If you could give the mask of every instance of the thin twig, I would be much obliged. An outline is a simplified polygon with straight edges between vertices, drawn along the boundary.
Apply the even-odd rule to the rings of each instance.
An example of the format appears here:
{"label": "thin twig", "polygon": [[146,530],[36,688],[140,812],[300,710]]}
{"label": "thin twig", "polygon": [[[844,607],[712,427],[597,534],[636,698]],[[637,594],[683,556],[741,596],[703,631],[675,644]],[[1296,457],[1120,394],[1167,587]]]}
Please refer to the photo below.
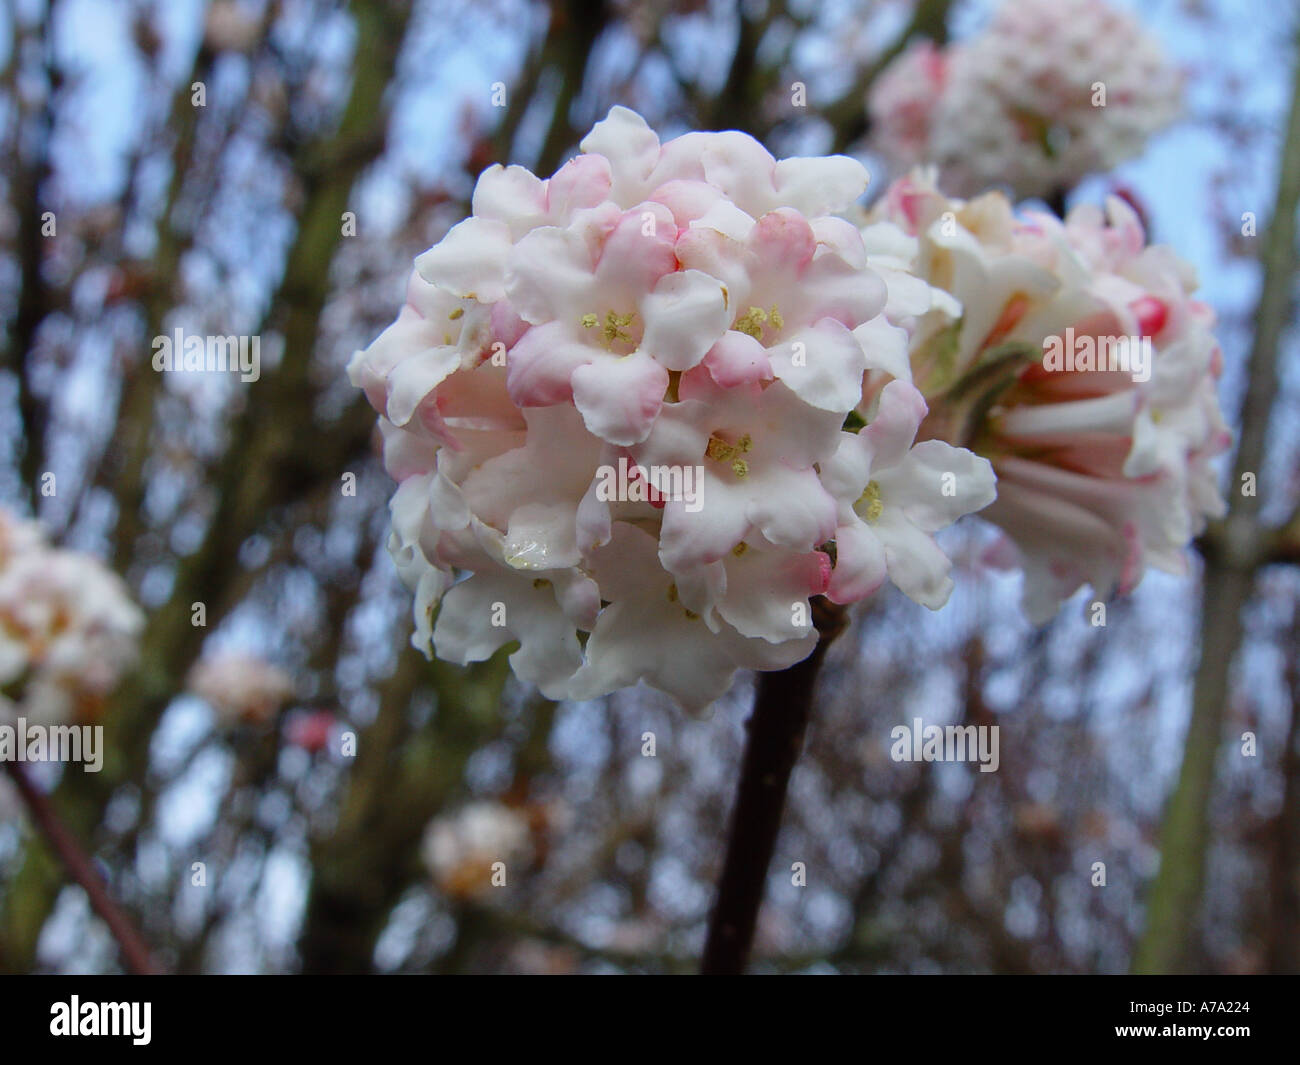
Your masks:
{"label": "thin twig", "polygon": [[107,887],[91,860],[62,822],[48,798],[30,779],[21,763],[7,760],[5,765],[33,819],[73,879],[85,890],[94,911],[103,919],[117,943],[128,970],[137,975],[155,974],[159,972],[142,937],[109,894]]}

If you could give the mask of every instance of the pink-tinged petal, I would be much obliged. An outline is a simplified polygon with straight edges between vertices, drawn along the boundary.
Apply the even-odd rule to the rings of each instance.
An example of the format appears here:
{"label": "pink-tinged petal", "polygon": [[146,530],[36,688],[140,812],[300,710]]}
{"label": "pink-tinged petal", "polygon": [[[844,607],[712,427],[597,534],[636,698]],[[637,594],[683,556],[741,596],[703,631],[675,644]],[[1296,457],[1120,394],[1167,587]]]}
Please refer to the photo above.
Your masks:
{"label": "pink-tinged petal", "polygon": [[810,264],[817,249],[817,241],[810,224],[801,214],[787,208],[772,211],[759,218],[749,241],[749,253],[761,264],[770,269],[778,264],[781,270],[800,275]]}
{"label": "pink-tinged petal", "polygon": [[413,602],[413,616],[414,626],[411,638],[411,645],[429,658],[430,653],[433,627],[433,614],[446,590],[452,585],[453,575],[446,569],[424,566],[416,581]]}
{"label": "pink-tinged petal", "polygon": [[877,316],[885,309],[888,293],[883,280],[875,271],[860,271],[829,248],[821,248],[802,276],[803,289],[810,295],[810,305],[806,310],[811,319],[827,317],[836,319],[852,330]]}
{"label": "pink-tinged petal", "polygon": [[857,160],[840,155],[826,157],[788,158],[776,163],[774,177],[776,202],[793,208],[808,216],[828,215],[844,210],[865,192],[869,179],[866,168]]}
{"label": "pink-tinged petal", "polygon": [[693,225],[679,236],[675,250],[676,255],[683,268],[698,270],[718,279],[728,292],[729,307],[734,311],[747,300],[750,289],[750,262],[745,242],[711,227]]}
{"label": "pink-tinged petal", "polygon": [[[518,639],[521,647],[509,657],[512,669],[521,680],[535,685],[550,698],[564,697],[567,683],[584,662],[573,623],[565,616],[558,603],[551,583],[536,583],[532,572],[521,578],[504,571],[488,570],[476,573],[447,591],[432,636],[439,658],[463,664],[485,660],[508,641]],[[505,625],[493,625],[497,604],[504,605]]]}
{"label": "pink-tinged petal", "polygon": [[[810,224],[817,243],[830,249],[856,269],[864,269],[868,266],[867,251],[862,234],[855,225],[845,219],[833,216],[813,217]],[[910,239],[900,234],[903,240]]]}
{"label": "pink-tinged petal", "polygon": [[599,615],[587,644],[587,662],[568,685],[570,698],[589,699],[643,681],[674,696],[688,710],[706,706],[726,690],[737,668],[784,669],[807,656],[815,643],[816,633],[779,643],[743,637],[729,626],[720,624],[713,633],[701,617],[688,614],[681,599],[670,593],[672,578],[657,564],[655,539],[641,529],[621,522],[615,524],[611,542],[594,554],[593,569],[603,596],[613,600]]}
{"label": "pink-tinged petal", "polygon": [[592,252],[579,234],[555,227],[544,227],[532,231],[520,240],[511,253],[506,278],[506,290],[513,308],[527,322],[539,324],[554,320],[571,321],[575,327],[582,315],[592,311],[594,280]]}
{"label": "pink-tinged petal", "polygon": [[872,470],[872,451],[869,442],[863,439],[860,433],[841,432],[832,455],[820,464],[822,483],[830,494],[848,508],[858,500],[871,478]]}
{"label": "pink-tinged petal", "polygon": [[872,470],[877,471],[898,465],[910,450],[917,431],[928,410],[923,396],[914,386],[902,381],[892,381],[882,390],[878,409],[871,421],[858,435],[870,449]]}
{"label": "pink-tinged petal", "polygon": [[703,361],[702,365],[716,384],[729,389],[742,384],[763,382],[773,379],[772,361],[767,351],[759,341],[749,335],[735,331],[728,331],[710,348]]}
{"label": "pink-tinged petal", "polygon": [[773,373],[804,401],[819,409],[847,413],[860,402],[863,373],[866,368],[864,352],[852,332],[835,319],[824,319],[810,328],[803,329],[769,351]]}
{"label": "pink-tinged petal", "polygon": [[501,555],[508,566],[520,569],[555,569],[577,565],[580,560],[577,529],[578,507],[586,495],[604,448],[584,431],[579,413],[567,404],[526,410],[528,429],[524,445],[481,463],[464,480],[464,497],[475,516],[496,529],[507,531]]}
{"label": "pink-tinged petal", "polygon": [[682,401],[664,406],[649,435],[632,452],[634,460],[643,467],[696,465],[703,460],[711,430],[707,426],[711,416],[711,405],[706,401],[683,396]]}
{"label": "pink-tinged petal", "polygon": [[773,207],[778,201],[775,194],[774,179],[778,164],[768,151],[755,139],[746,134],[735,131],[727,131],[719,133],[699,135],[708,139],[700,156],[707,180],[723,191],[743,210],[756,217]]}
{"label": "pink-tinged petal", "polygon": [[891,324],[884,316],[880,315],[854,328],[853,333],[863,351],[868,369],[882,372],[895,379],[912,382],[909,354],[909,338],[906,330]]}
{"label": "pink-tinged petal", "polygon": [[660,204],[645,203],[625,213],[602,247],[595,269],[595,281],[602,307],[632,311],[645,293],[651,290],[664,275],[672,273],[678,266],[674,248],[677,232],[670,212]]}
{"label": "pink-tinged petal", "polygon": [[951,524],[961,517],[987,507],[996,497],[996,478],[990,462],[963,448],[955,448],[941,441],[931,440],[917,444],[895,469],[883,470],[875,475],[887,508],[900,507],[908,520],[924,532],[932,533]]}
{"label": "pink-tinged petal", "polygon": [[564,224],[577,211],[595,207],[609,199],[612,183],[611,162],[602,155],[583,154],[571,159],[545,183],[546,209],[553,223]]}
{"label": "pink-tinged petal", "polygon": [[[820,410],[809,406],[780,381],[775,381],[761,391],[755,457],[765,461],[773,457],[790,468],[808,468],[828,458],[835,448],[844,419],[838,412]],[[755,424],[755,420],[747,417],[745,431]]]}
{"label": "pink-tinged petal", "polygon": [[[498,341],[508,349],[514,346],[527,330],[530,325],[517,315],[512,307],[505,300],[492,305],[490,317],[491,338],[494,343]],[[490,345],[486,356],[490,357],[493,353]]]}
{"label": "pink-tinged petal", "polygon": [[[754,475],[756,482],[747,512],[750,522],[771,545],[799,550],[807,550],[833,538],[836,522],[836,504],[812,469],[792,469],[777,464]],[[706,497],[706,512],[712,500]]]}
{"label": "pink-tinged petal", "polygon": [[410,432],[399,430],[381,415],[378,422],[383,442],[383,459],[385,469],[394,480],[400,482],[411,476],[428,473],[434,469],[437,461],[438,451],[437,443]]}
{"label": "pink-tinged petal", "polygon": [[510,229],[505,223],[489,219],[470,217],[453,227],[440,242],[416,258],[416,270],[425,281],[444,288],[462,297],[489,303],[505,298],[505,273],[511,247]]}
{"label": "pink-tinged petal", "polygon": [[664,367],[641,351],[624,357],[602,356],[575,369],[572,375],[573,398],[589,431],[601,439],[620,446],[628,446],[645,440],[663,404],[663,398],[668,385],[668,374]]}
{"label": "pink-tinged petal", "polygon": [[887,507],[871,529],[884,547],[889,578],[902,592],[914,601],[932,610],[937,610],[946,603],[952,591],[953,581],[949,575],[952,563],[931,537],[912,524],[901,511]]}
{"label": "pink-tinged petal", "polygon": [[652,191],[648,199],[662,204],[670,210],[679,229],[684,229],[696,220],[707,214],[716,205],[726,202],[720,190],[704,181],[684,179],[677,179],[667,182]]}
{"label": "pink-tinged petal", "polygon": [[530,329],[508,353],[507,386],[511,400],[520,407],[544,406],[567,402],[573,398],[572,378],[578,368],[604,355],[601,351],[574,338],[569,328],[559,322],[550,322]]}
{"label": "pink-tinged petal", "polygon": [[646,329],[639,348],[669,370],[684,371],[697,365],[718,339],[726,333],[731,319],[722,287],[717,280],[699,271],[686,270],[668,274],[660,279],[655,288],[642,302],[641,307]]}
{"label": "pink-tinged petal", "polygon": [[806,636],[812,629],[811,610],[807,609],[808,596],[822,590],[822,565],[818,552],[800,553],[771,552],[752,549],[727,559],[727,591],[717,606],[718,614],[744,636],[780,643]]}
{"label": "pink-tinged petal", "polygon": [[437,476],[431,473],[409,477],[400,483],[388,505],[391,517],[390,553],[404,583],[412,587],[427,563],[420,545],[421,537],[429,518],[430,500],[430,487]]}
{"label": "pink-tinged petal", "polygon": [[463,369],[449,376],[418,409],[419,424],[438,440],[454,448],[460,448],[458,436],[473,431],[502,433],[524,429],[524,421],[517,406],[507,394],[507,368],[485,361],[470,369]]}
{"label": "pink-tinged petal", "polygon": [[502,222],[509,226],[512,236],[516,239],[535,227],[548,224],[546,197],[546,184],[525,167],[514,165],[506,167],[496,163],[482,172],[476,184],[472,199],[472,212],[475,217]]}
{"label": "pink-tinged petal", "polygon": [[843,604],[858,602],[875,592],[886,579],[886,561],[884,549],[867,524],[855,516],[836,530],[836,560],[827,595],[832,601]]}
{"label": "pink-tinged petal", "polygon": [[659,545],[659,555],[664,567],[672,572],[687,571],[724,559],[750,532],[752,525],[747,506],[752,494],[720,479],[709,476],[707,470],[703,491],[704,507],[695,513],[691,512],[684,501],[670,501],[664,506]]}
{"label": "pink-tinged petal", "polygon": [[461,489],[440,469],[437,476],[432,480],[429,492],[429,520],[436,529],[444,531],[455,531],[465,529],[470,526],[473,517]]}
{"label": "pink-tinged petal", "polygon": [[1131,430],[1138,408],[1139,394],[1132,387],[1100,397],[1032,406],[1019,406],[1006,411],[998,417],[998,429],[1003,434],[1031,441],[1039,437],[1082,432],[1124,434]]}
{"label": "pink-tinged petal", "polygon": [[450,375],[461,366],[461,357],[456,347],[434,347],[411,355],[398,363],[388,375],[386,408],[389,419],[397,426],[406,426],[421,403]]}
{"label": "pink-tinged petal", "polygon": [[646,184],[660,156],[660,141],[639,114],[621,106],[614,106],[609,112],[606,118],[595,125],[591,131],[579,144],[583,153],[603,155],[613,164],[612,182],[609,195],[616,202],[626,207],[640,201],[647,191]]}

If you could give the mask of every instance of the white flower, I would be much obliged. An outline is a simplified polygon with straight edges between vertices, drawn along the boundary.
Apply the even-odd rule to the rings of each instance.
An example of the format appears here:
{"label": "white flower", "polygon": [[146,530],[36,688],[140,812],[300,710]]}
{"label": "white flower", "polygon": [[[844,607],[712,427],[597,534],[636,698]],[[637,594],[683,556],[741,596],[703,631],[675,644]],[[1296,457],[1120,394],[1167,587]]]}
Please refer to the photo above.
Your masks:
{"label": "white flower", "polygon": [[91,556],[50,546],[36,525],[0,510],[0,686],[17,702],[17,712],[40,723],[65,723],[96,718],[109,692],[135,660],[139,635],[144,625],[144,615],[130,599],[124,581]]}
{"label": "white flower", "polygon": [[285,671],[256,655],[238,652],[221,652],[201,658],[191,671],[188,688],[214,708],[221,724],[226,727],[242,722],[261,724],[271,719],[293,693],[292,679]]}
{"label": "white flower", "polygon": [[529,821],[524,811],[493,801],[478,801],[434,819],[426,828],[421,849],[423,859],[439,889],[454,898],[471,898],[483,894],[491,887],[494,863],[505,863],[508,877],[511,864],[527,864],[533,853]]}
{"label": "white flower", "polygon": [[930,535],[964,515],[984,508],[996,498],[994,473],[988,461],[935,439],[912,444],[927,410],[922,394],[904,381],[892,381],[882,390],[876,415],[859,433],[841,433],[839,446],[823,470],[823,478],[837,502],[838,514],[835,536],[837,560],[828,595],[837,602],[854,602],[875,591],[887,576],[907,596],[934,610],[945,604],[952,589],[951,564]]}

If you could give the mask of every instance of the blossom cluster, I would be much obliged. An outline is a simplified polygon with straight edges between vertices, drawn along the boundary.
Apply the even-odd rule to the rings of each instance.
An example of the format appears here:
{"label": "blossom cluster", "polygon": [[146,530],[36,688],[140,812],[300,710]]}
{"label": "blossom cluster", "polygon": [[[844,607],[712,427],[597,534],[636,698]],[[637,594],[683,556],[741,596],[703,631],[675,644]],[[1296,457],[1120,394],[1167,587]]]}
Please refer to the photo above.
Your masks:
{"label": "blossom cluster", "polygon": [[188,681],[189,689],[212,706],[221,725],[228,727],[243,723],[257,725],[268,722],[293,694],[293,681],[285,671],[257,655],[242,652],[228,651],[205,656],[192,668]]}
{"label": "blossom cluster", "polygon": [[[858,226],[840,215],[866,190],[867,171],[848,157],[775,159],[754,139],[737,132],[689,134],[663,144],[638,115],[617,107],[582,141],[582,152],[545,181],[519,166],[489,168],[475,186],[471,215],[417,260],[398,319],[347,367],[378,413],[386,466],[396,481],[389,549],[415,597],[415,646],[460,663],[484,659],[512,640],[514,672],[552,697],[591,698],[643,680],[696,707],[720,695],[737,668],[780,669],[804,658],[816,642],[810,599],[855,603],[889,580],[917,601],[936,609],[951,591],[950,566],[932,533],[994,499],[989,462],[941,440],[915,441],[928,406],[913,382],[899,318],[949,298],[901,270],[889,253],[873,266]],[[608,492],[615,470],[630,470],[634,491]],[[679,490],[689,471],[695,491],[689,499]]]}
{"label": "blossom cluster", "polygon": [[492,868],[498,863],[508,868],[529,866],[544,846],[549,814],[543,805],[519,807],[492,800],[480,800],[436,817],[426,826],[421,845],[421,857],[438,889],[452,898],[471,899],[483,895],[492,886],[494,874],[506,870]]}
{"label": "blossom cluster", "polygon": [[0,714],[21,715],[38,724],[86,723],[95,719],[102,710],[104,700],[135,659],[145,616],[132,601],[125,583],[93,556],[52,546],[39,526],[0,508],[0,689],[4,693]]}
{"label": "blossom cluster", "polygon": [[[1231,445],[1215,390],[1223,362],[1210,307],[1194,298],[1196,272],[1167,246],[1148,245],[1142,224],[1130,205],[1113,196],[1103,208],[1081,204],[1063,220],[1048,212],[1014,208],[999,191],[964,202],[938,191],[933,170],[916,172],[893,183],[870,214],[863,232],[867,246],[888,252],[898,274],[942,289],[952,300],[900,320],[916,382],[932,408],[920,433],[967,445],[991,460],[998,476],[997,501],[980,515],[1000,526],[1008,538],[1000,558],[1025,570],[1025,612],[1041,622],[1085,582],[1100,597],[1132,589],[1149,566],[1184,574],[1187,544],[1224,509],[1210,461]],[[1136,373],[1140,353],[1150,361]]]}
{"label": "blossom cluster", "polygon": [[1017,197],[1043,196],[1072,187],[1082,176],[1107,170],[1140,152],[1149,138],[1176,118],[1181,106],[1182,77],[1152,38],[1130,14],[1100,0],[1004,0],[987,27],[973,38],[941,48],[928,41],[915,43],[895,59],[872,84],[867,103],[874,145],[897,167],[926,163],[939,165],[944,189],[970,196],[999,184],[1007,184]]}

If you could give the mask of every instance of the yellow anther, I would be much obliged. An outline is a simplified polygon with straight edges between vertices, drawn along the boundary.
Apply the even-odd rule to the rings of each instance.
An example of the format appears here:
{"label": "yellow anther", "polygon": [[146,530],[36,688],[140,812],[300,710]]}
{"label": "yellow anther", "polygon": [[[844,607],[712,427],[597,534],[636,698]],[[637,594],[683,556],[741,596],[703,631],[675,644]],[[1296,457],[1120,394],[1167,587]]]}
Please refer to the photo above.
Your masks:
{"label": "yellow anther", "polygon": [[464,309],[461,307],[457,307],[449,313],[448,318],[453,321],[457,320],[464,315]]}
{"label": "yellow anther", "polygon": [[774,303],[770,310],[765,310],[761,307],[751,306],[748,311],[737,319],[733,326],[734,330],[761,340],[765,325],[774,331],[780,331],[784,326],[784,318]]}
{"label": "yellow anther", "polygon": [[865,506],[864,518],[870,524],[874,524],[880,517],[883,512],[883,506],[879,484],[873,480],[868,483],[858,502],[859,507]]}
{"label": "yellow anther", "polygon": [[634,312],[626,314],[620,314],[610,311],[607,315],[603,333],[605,341],[611,344],[618,341],[631,342],[631,336],[624,331],[624,327],[630,325],[636,316]]}
{"label": "yellow anther", "polygon": [[710,459],[721,462],[729,462],[736,458],[742,451],[739,447],[715,435],[711,435],[706,448],[705,456]]}
{"label": "yellow anther", "polygon": [[585,328],[594,328],[598,323],[598,319],[597,315],[593,313],[589,313],[582,316],[579,323]]}
{"label": "yellow anther", "polygon": [[759,307],[751,306],[747,312],[736,320],[733,329],[757,339],[761,339],[763,325],[768,319],[768,313]]}
{"label": "yellow anther", "polygon": [[732,469],[738,478],[744,478],[748,473],[748,465],[746,461],[742,459],[737,459],[732,465]]}
{"label": "yellow anther", "polygon": [[737,557],[740,557],[744,555],[748,549],[748,545],[743,541],[741,541],[732,548],[732,554]]}

